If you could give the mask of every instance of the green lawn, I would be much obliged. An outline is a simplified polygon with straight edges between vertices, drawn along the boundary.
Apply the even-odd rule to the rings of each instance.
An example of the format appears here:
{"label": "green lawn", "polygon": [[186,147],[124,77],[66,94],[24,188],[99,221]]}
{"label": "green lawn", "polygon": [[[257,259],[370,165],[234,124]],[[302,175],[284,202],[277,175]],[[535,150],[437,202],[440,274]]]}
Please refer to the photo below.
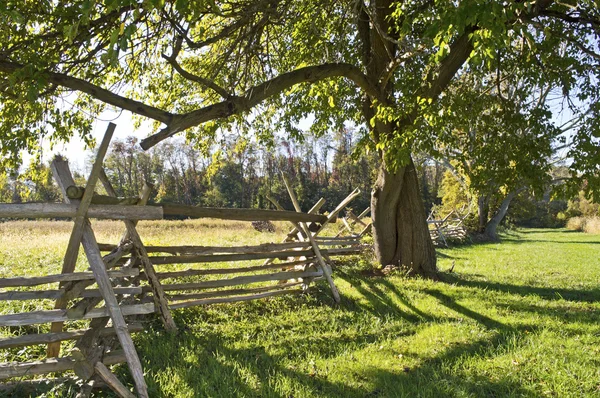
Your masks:
{"label": "green lawn", "polygon": [[[368,261],[353,259],[339,264],[333,274],[343,296],[342,305],[334,306],[325,281],[319,282],[308,296],[296,296],[245,303],[188,309],[175,312],[175,321],[186,327],[176,336],[164,334],[158,322],[151,323],[147,333],[134,335],[152,396],[179,397],[411,397],[600,396],[600,236],[559,230],[528,230],[505,235],[502,243],[480,244],[439,250],[439,267],[443,272],[444,283],[408,279],[399,274],[386,277],[370,276]],[[7,261],[16,259],[1,241],[0,270],[7,275]],[[60,251],[48,242],[45,259],[60,267]],[[191,233],[185,227],[169,227],[169,243],[182,234]],[[66,396],[73,393],[68,385],[46,393],[50,396]],[[160,243],[160,234],[152,235],[150,226],[141,226],[142,237],[150,235],[152,243]],[[40,252],[27,259],[36,274]],[[249,231],[244,239],[254,242],[262,237]],[[120,367],[120,377],[131,381],[125,367]],[[206,236],[212,232],[205,227],[198,234]]]}

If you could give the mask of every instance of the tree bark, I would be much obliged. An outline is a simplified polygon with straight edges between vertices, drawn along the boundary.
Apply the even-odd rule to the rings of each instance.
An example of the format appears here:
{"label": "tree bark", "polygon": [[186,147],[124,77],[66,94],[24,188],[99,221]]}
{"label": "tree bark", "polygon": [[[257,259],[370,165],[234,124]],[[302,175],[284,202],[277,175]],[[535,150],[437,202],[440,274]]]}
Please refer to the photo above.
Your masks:
{"label": "tree bark", "polygon": [[373,190],[371,203],[373,219],[373,231],[375,252],[378,260],[382,265],[393,265],[406,269],[411,275],[419,275],[429,278],[438,279],[435,252],[428,228],[425,211],[419,188],[416,170],[412,161],[407,166],[399,169],[394,173],[390,172],[382,165],[379,171],[378,179]]}
{"label": "tree bark", "polygon": [[484,232],[485,236],[492,240],[498,240],[497,228],[506,215],[511,202],[516,195],[516,192],[510,192],[503,200],[498,210],[486,225]]}

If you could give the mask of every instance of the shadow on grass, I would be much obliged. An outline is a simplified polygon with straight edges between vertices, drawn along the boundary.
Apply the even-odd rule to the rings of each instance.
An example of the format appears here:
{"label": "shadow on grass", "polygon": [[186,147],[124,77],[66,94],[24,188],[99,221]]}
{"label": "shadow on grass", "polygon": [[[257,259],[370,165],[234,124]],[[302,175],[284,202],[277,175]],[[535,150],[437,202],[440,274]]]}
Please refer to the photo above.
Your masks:
{"label": "shadow on grass", "polygon": [[591,303],[600,301],[600,288],[588,290],[583,290],[547,287],[539,287],[493,282],[469,280],[462,278],[457,274],[444,273],[440,275],[443,281],[447,283],[455,284],[459,286],[480,289],[494,290],[500,292],[521,295],[521,296],[536,295],[548,300],[556,300],[563,299],[571,301],[581,301]]}
{"label": "shadow on grass", "polygon": [[503,243],[519,244],[538,243],[542,243],[565,244],[581,244],[585,245],[594,244],[600,244],[600,240],[598,241],[583,241],[563,240],[565,241],[557,240],[531,239],[505,239],[501,239]]}
{"label": "shadow on grass", "polygon": [[[416,339],[421,326],[433,325],[451,318],[439,319],[417,308],[393,282],[385,278],[364,278],[359,275],[338,270],[337,275],[352,285],[365,300],[345,300],[336,310],[335,320],[349,316],[348,322],[353,322],[356,317],[371,314],[402,318],[392,330],[356,328],[348,335],[342,332],[336,336],[326,325],[332,318],[307,319],[304,323],[297,324],[284,318],[277,326],[290,331],[290,336],[263,340],[254,337],[243,340],[234,333],[228,335],[219,332],[219,328],[197,328],[174,336],[163,335],[142,337],[138,344],[146,372],[151,396],[185,396],[240,397],[387,397],[494,396],[510,397],[539,396],[516,381],[501,376],[495,380],[447,365],[470,358],[492,357],[503,347],[514,347],[515,342],[525,338],[522,331],[536,329],[530,325],[511,327],[457,303],[452,297],[437,289],[427,289],[423,292],[437,299],[440,304],[481,324],[492,332],[490,336],[441,348],[432,354],[418,354],[419,365],[414,367],[365,365],[353,366],[352,361],[361,361],[360,354],[355,358],[348,353],[360,353],[382,341],[413,335]],[[329,291],[322,284],[314,293],[317,297],[304,305],[319,312],[332,310],[322,302],[328,301]],[[340,372],[347,372],[347,378],[329,377],[330,370],[322,363],[333,359]],[[310,361],[311,356],[319,358],[316,363]],[[328,329],[326,336],[318,334]],[[176,380],[175,387],[168,380]],[[130,377],[124,370],[123,377]]]}
{"label": "shadow on grass", "polygon": [[[478,339],[467,344],[457,344],[435,356],[423,359],[419,366],[412,368],[396,369],[367,366],[358,373],[344,363],[339,364],[353,376],[344,381],[331,381],[328,376],[329,370],[307,360],[311,353],[321,353],[325,346],[341,344],[336,337],[310,342],[308,351],[292,349],[289,345],[278,341],[265,347],[258,341],[251,341],[241,347],[234,341],[214,332],[187,333],[178,337],[166,337],[162,339],[160,353],[154,349],[156,342],[152,340],[142,342],[139,349],[144,355],[144,363],[151,396],[182,396],[187,391],[193,391],[193,396],[232,397],[275,397],[280,398],[296,396],[349,397],[400,397],[461,395],[484,396],[532,396],[532,393],[513,381],[505,380],[493,381],[488,378],[477,376],[464,377],[460,372],[453,372],[443,365],[459,358],[484,356],[489,347],[498,347],[514,340],[515,332],[502,327],[501,331],[489,338]],[[180,393],[157,381],[157,376],[164,372],[184,387]],[[355,343],[361,346],[371,339],[358,336]],[[161,351],[168,351],[170,355],[162,355]],[[361,361],[358,357],[347,361]]]}

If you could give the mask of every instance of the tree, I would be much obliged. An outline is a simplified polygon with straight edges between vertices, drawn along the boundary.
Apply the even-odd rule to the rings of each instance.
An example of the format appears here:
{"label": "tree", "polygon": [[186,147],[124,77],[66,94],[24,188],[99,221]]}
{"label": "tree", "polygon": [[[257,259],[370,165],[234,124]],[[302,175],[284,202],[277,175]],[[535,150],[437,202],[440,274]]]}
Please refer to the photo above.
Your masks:
{"label": "tree", "polygon": [[[375,250],[381,264],[403,264],[415,273],[432,277],[436,275],[435,253],[429,236],[415,168],[410,155],[416,143],[431,151],[430,137],[422,127],[433,116],[432,107],[457,74],[494,68],[497,51],[513,47],[520,40],[523,44],[520,65],[534,73],[548,63],[572,65],[579,70],[597,70],[597,54],[586,38],[598,36],[598,10],[593,1],[580,1],[574,6],[549,0],[518,1],[467,0],[459,2],[373,0],[368,2],[323,0],[233,0],[221,2],[200,0],[150,1],[115,0],[109,2],[75,0],[59,8],[52,2],[10,2],[1,12],[0,74],[6,79],[1,87],[3,123],[0,130],[8,139],[2,143],[2,157],[13,159],[18,150],[37,146],[40,136],[50,135],[50,139],[67,139],[75,129],[88,138],[91,124],[85,114],[93,114],[110,105],[156,121],[157,132],[141,142],[145,149],[182,131],[199,145],[209,146],[223,129],[236,128],[256,135],[264,145],[272,145],[272,130],[285,130],[294,138],[300,134],[296,123],[313,114],[312,132],[341,128],[350,119],[362,127],[364,148],[377,152],[382,160],[372,198]],[[536,63],[550,45],[568,49],[568,53],[542,60],[542,67]],[[72,91],[78,92],[73,108],[57,107],[57,100]],[[593,84],[586,84],[589,99],[598,97]]]}

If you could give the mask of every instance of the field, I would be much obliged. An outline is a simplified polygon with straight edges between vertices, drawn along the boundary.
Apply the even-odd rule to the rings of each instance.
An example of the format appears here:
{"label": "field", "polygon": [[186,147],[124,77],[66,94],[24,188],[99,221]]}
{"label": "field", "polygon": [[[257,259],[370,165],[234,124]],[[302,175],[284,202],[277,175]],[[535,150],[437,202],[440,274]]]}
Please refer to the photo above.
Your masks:
{"label": "field", "polygon": [[[375,276],[369,258],[348,258],[338,263],[333,274],[343,297],[342,304],[334,307],[326,281],[317,282],[309,295],[277,298],[253,302],[178,310],[174,313],[177,324],[186,326],[178,335],[163,334],[159,321],[150,322],[148,333],[133,335],[146,373],[151,396],[180,397],[476,397],[567,397],[600,396],[600,236],[561,230],[528,230],[503,235],[503,242],[439,249],[439,264],[444,282],[409,279],[398,273],[387,277]],[[41,275],[59,271],[71,224],[56,222],[12,222],[0,224],[0,276]],[[243,222],[184,221],[140,223],[139,231],[147,244],[249,244],[280,240],[285,226],[280,223],[276,234],[260,234]],[[94,228],[101,242],[117,242],[123,228],[116,222],[98,222]],[[2,361],[29,358],[44,352],[44,346],[37,350],[17,350],[0,353]],[[44,392],[48,397],[73,396],[77,388],[67,384]],[[52,306],[50,301],[35,306],[21,302],[18,307],[0,306],[1,313]],[[130,381],[125,366],[118,371],[122,379]],[[20,332],[0,328],[1,334]],[[82,257],[77,269],[87,268]]]}

